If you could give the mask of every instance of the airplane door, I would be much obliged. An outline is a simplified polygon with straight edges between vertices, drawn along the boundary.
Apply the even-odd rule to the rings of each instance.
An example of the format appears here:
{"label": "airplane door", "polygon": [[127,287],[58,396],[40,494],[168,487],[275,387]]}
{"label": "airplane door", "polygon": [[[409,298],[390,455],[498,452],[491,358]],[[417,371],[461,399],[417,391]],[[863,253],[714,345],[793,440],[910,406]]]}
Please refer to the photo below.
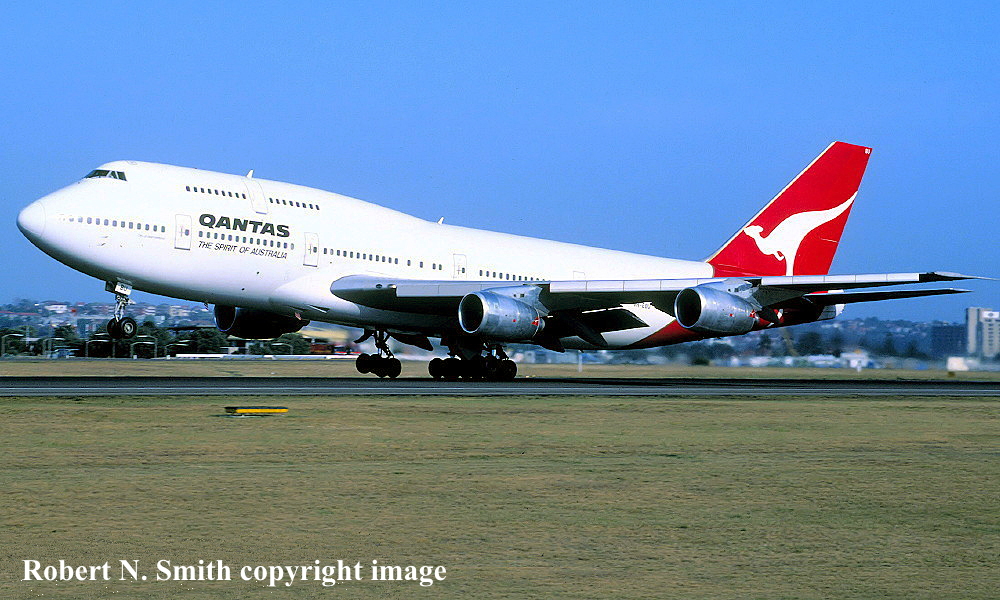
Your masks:
{"label": "airplane door", "polygon": [[175,219],[175,249],[191,250],[191,228],[192,220],[190,216],[178,214]]}
{"label": "airplane door", "polygon": [[314,233],[305,233],[305,244],[304,265],[309,266],[316,267],[318,263],[319,244],[318,235]]}
{"label": "airplane door", "polygon": [[453,279],[467,279],[467,259],[466,255],[458,254],[453,254],[454,266]]}
{"label": "airplane door", "polygon": [[249,178],[244,178],[244,183],[247,190],[247,194],[250,200],[254,211],[260,214],[268,214],[268,202],[259,183]]}

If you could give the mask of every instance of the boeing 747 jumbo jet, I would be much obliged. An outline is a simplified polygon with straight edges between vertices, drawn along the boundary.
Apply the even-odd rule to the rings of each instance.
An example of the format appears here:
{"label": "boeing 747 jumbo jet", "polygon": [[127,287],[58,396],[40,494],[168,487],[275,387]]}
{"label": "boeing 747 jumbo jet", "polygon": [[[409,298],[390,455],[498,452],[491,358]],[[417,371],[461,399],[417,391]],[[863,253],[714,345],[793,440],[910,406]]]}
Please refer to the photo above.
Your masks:
{"label": "boeing 747 jumbo jet", "polygon": [[134,337],[137,323],[125,315],[132,289],[214,305],[218,329],[241,338],[262,339],[297,331],[312,320],[363,328],[379,353],[359,355],[357,369],[384,377],[397,377],[401,366],[388,347],[389,338],[428,350],[434,337],[449,349],[449,359],[433,358],[428,367],[433,378],[511,380],[517,368],[503,350],[506,343],[535,344],[548,349],[638,349],[727,336],[833,318],[849,303],[965,292],[958,289],[845,290],[970,279],[962,275],[938,272],[849,275],[827,275],[869,159],[871,149],[836,141],[715,252],[703,261],[677,260],[538,239],[430,222],[342,195],[276,181],[145,162],[119,161],[103,164],[81,180],[33,202],[20,212],[17,226],[31,242],[58,261],[101,280],[116,297],[116,311],[107,328],[112,337]]}

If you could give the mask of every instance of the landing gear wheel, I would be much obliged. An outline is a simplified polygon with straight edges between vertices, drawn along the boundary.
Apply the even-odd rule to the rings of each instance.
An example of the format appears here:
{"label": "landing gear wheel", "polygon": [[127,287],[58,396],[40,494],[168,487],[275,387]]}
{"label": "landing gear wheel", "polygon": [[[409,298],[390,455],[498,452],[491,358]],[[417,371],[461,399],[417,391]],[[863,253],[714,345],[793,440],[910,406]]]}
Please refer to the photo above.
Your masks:
{"label": "landing gear wheel", "polygon": [[123,317],[118,323],[119,336],[124,339],[131,339],[137,334],[137,323],[132,317]]}
{"label": "landing gear wheel", "polygon": [[397,378],[401,372],[401,362],[393,356],[388,345],[389,333],[379,330],[366,330],[365,334],[354,342],[359,343],[373,336],[378,354],[369,354],[365,353],[359,354],[356,360],[356,367],[359,373],[371,373],[381,378],[387,377],[393,379]]}
{"label": "landing gear wheel", "polygon": [[111,339],[120,339],[122,334],[119,321],[115,319],[112,319],[107,322],[106,329],[108,334]]}
{"label": "landing gear wheel", "polygon": [[385,361],[385,372],[387,376],[391,379],[395,379],[400,375],[401,371],[401,362],[393,357],[389,358]]}
{"label": "landing gear wheel", "polygon": [[462,377],[469,380],[477,380],[485,378],[486,370],[486,360],[482,356],[466,360],[461,361],[463,368],[462,373]]}
{"label": "landing gear wheel", "polygon": [[431,360],[428,365],[428,371],[431,377],[436,380],[442,379],[444,375],[444,360],[436,357]]}
{"label": "landing gear wheel", "polygon": [[381,378],[387,377],[391,379],[397,378],[401,372],[401,364],[398,359],[386,357],[370,356],[369,359],[370,363],[369,367],[369,371]]}
{"label": "landing gear wheel", "polygon": [[517,370],[516,364],[511,359],[505,359],[500,362],[497,372],[499,381],[512,381],[516,378]]}
{"label": "landing gear wheel", "polygon": [[459,358],[451,357],[444,360],[443,363],[444,368],[442,377],[446,380],[451,381],[455,381],[459,379],[463,371],[462,361]]}
{"label": "landing gear wheel", "polygon": [[483,367],[484,378],[488,381],[499,381],[499,368],[500,360],[493,356],[486,356],[484,359],[484,369]]}

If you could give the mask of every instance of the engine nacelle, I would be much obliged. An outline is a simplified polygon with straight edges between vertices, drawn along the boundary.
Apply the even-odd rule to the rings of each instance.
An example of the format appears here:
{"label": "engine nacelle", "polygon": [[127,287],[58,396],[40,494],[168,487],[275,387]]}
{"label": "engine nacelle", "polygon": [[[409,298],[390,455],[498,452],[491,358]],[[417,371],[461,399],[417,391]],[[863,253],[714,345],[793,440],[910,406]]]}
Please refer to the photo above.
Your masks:
{"label": "engine nacelle", "polygon": [[681,291],[676,297],[674,306],[677,322],[684,328],[699,332],[720,335],[735,335],[744,334],[752,330],[757,321],[754,307],[744,299],[724,291],[707,286],[695,286]]}
{"label": "engine nacelle", "polygon": [[487,337],[495,340],[512,342],[531,340],[544,328],[544,323],[538,311],[530,305],[508,296],[488,291],[471,293],[463,297],[460,303],[458,313],[460,326],[465,333]]}
{"label": "engine nacelle", "polygon": [[286,333],[296,332],[309,323],[309,321],[261,310],[221,305],[215,305],[214,311],[217,328],[224,333],[232,336],[249,339],[271,339]]}

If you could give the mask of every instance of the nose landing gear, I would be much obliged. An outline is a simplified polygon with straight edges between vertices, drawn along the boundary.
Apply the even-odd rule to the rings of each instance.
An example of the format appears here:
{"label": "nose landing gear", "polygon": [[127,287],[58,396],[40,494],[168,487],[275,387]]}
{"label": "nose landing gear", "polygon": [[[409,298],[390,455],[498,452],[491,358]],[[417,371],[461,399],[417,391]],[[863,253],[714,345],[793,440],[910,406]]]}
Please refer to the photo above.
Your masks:
{"label": "nose landing gear", "polygon": [[394,357],[388,346],[388,332],[377,331],[366,331],[364,335],[354,343],[360,343],[373,336],[378,353],[369,355],[365,353],[360,354],[356,360],[356,367],[359,373],[365,374],[370,373],[374,374],[381,378],[395,379],[401,372],[401,362]]}
{"label": "nose landing gear", "polygon": [[116,301],[114,312],[114,317],[108,321],[106,328],[109,335],[112,339],[132,339],[137,333],[138,327],[136,321],[130,317],[124,316],[124,312],[130,301],[131,285],[119,282],[115,283],[107,282],[106,286],[106,290],[114,293]]}

